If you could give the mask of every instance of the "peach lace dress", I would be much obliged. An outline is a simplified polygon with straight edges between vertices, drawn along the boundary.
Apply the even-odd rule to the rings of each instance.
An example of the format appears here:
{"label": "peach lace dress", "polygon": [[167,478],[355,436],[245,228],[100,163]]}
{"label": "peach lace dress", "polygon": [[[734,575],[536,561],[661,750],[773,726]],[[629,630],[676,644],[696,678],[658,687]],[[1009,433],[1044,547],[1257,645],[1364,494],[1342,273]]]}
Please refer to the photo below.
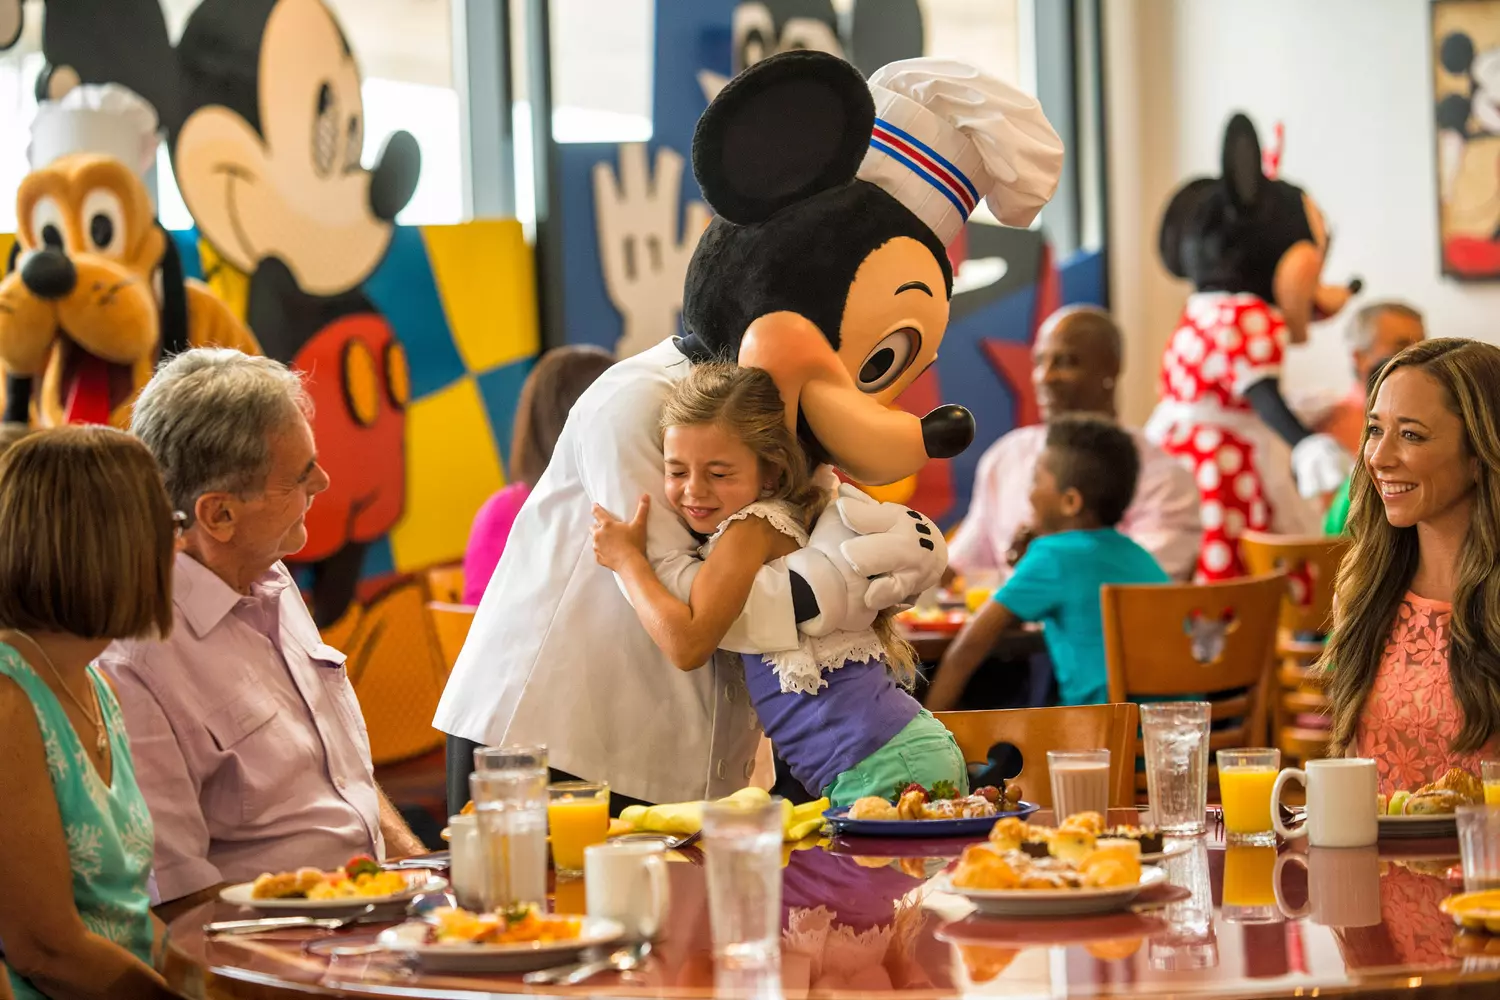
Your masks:
{"label": "peach lace dress", "polygon": [[1462,725],[1462,713],[1451,686],[1449,671],[1450,604],[1425,599],[1408,592],[1399,606],[1372,691],[1366,701],[1354,749],[1356,755],[1377,760],[1381,792],[1388,795],[1400,789],[1413,790],[1440,777],[1451,767],[1463,767],[1478,776],[1484,753],[1460,754],[1450,749]]}

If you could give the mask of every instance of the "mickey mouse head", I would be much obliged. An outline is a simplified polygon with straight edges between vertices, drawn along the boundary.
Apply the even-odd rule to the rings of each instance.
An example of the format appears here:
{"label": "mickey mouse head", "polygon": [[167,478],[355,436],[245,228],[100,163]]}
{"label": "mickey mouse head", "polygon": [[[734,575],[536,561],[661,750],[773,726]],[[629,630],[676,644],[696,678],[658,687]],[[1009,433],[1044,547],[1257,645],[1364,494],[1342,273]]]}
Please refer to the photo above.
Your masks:
{"label": "mickey mouse head", "polygon": [[1453,32],[1441,41],[1439,54],[1442,67],[1450,73],[1468,78],[1471,83],[1469,95],[1449,94],[1438,103],[1436,118],[1439,129],[1455,131],[1467,137],[1482,135],[1500,135],[1500,48],[1480,52],[1467,32]]}

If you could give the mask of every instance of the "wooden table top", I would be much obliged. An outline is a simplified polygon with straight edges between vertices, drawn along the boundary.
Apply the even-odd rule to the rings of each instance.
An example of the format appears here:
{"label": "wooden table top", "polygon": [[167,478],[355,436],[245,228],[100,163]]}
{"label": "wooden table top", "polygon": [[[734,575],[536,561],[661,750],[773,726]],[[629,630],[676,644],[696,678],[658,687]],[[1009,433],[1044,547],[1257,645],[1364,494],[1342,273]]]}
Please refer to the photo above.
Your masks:
{"label": "wooden table top", "polygon": [[[784,875],[781,983],[715,981],[704,870],[696,850],[673,860],[669,929],[641,972],[607,975],[551,995],[690,998],[748,994],[836,1000],[888,993],[916,999],[954,996],[1220,998],[1224,1000],[1355,996],[1375,1000],[1500,998],[1500,939],[1459,932],[1437,905],[1452,889],[1445,872],[1457,859],[1457,841],[1391,842],[1363,852],[1227,848],[1212,834],[1163,864],[1174,887],[1159,897],[1165,904],[1112,916],[1048,920],[1003,920],[974,916],[967,901],[934,890],[929,880],[957,857],[965,841],[838,840],[788,853]],[[208,904],[177,919],[169,929],[166,968],[172,986],[192,998],[433,997],[469,1000],[487,995],[529,992],[518,976],[419,974],[386,955],[357,954],[375,935],[369,926],[328,934],[290,931],[256,938],[206,938],[203,922],[250,915],[226,904]],[[553,903],[562,912],[583,912],[582,882],[561,882]],[[346,954],[326,954],[333,944]]]}

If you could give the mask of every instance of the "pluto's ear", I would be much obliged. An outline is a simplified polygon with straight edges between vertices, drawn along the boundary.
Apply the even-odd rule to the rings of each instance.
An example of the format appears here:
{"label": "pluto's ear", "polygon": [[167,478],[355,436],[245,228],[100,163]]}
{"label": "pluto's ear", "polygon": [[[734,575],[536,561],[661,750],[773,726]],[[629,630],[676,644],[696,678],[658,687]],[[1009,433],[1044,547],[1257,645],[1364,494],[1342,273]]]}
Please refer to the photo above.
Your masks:
{"label": "pluto's ear", "polygon": [[867,152],[874,121],[874,102],[866,82],[852,65],[837,57],[812,50],[793,50],[765,59],[741,73],[718,94],[697,123],[692,148],[693,172],[711,208],[730,222],[743,225],[762,221],[785,207],[853,180]]}
{"label": "pluto's ear", "polygon": [[1218,183],[1215,179],[1199,178],[1190,182],[1176,193],[1164,213],[1159,232],[1158,248],[1162,261],[1170,273],[1179,278],[1191,278],[1193,273],[1193,251],[1188,244],[1196,244],[1205,220],[1201,218],[1200,209],[1217,188]]}
{"label": "pluto's ear", "polygon": [[1226,128],[1222,154],[1222,176],[1231,201],[1236,208],[1247,209],[1255,203],[1269,182],[1263,171],[1261,148],[1253,125],[1245,114],[1237,113],[1231,119]]}

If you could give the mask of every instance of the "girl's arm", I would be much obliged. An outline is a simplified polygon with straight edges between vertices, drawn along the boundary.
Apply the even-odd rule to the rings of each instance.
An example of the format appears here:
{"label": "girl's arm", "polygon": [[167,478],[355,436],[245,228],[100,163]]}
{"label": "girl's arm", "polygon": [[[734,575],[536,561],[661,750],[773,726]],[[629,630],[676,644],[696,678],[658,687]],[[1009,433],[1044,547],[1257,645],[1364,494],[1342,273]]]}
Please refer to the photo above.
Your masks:
{"label": "girl's arm", "polygon": [[657,577],[646,557],[645,539],[650,497],[642,497],[633,520],[623,523],[595,504],[594,548],[598,561],[618,574],[643,627],[676,667],[685,671],[696,669],[711,658],[748,600],[757,573],[764,564],[796,550],[797,543],[757,516],[730,523],[693,581],[687,603],[673,596]]}
{"label": "girl's arm", "polygon": [[25,903],[0,907],[0,941],[4,942],[5,960],[14,972],[30,980],[43,994],[56,997],[171,998],[162,977],[121,946],[86,929],[73,902],[71,869],[65,834],[48,773],[43,743],[30,700],[10,679],[0,678],[0,802],[5,802],[5,821],[0,824],[0,885],[7,886],[7,898]]}

